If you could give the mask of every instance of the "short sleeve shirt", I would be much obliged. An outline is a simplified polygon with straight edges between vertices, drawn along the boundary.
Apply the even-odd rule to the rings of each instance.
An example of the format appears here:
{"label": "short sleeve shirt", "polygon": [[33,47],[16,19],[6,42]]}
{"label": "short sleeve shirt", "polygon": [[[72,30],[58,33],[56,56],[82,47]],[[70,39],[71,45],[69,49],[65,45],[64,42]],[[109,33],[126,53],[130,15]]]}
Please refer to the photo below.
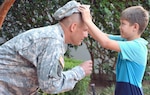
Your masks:
{"label": "short sleeve shirt", "polygon": [[117,82],[116,86],[115,95],[142,95],[142,89],[141,91],[142,85],[142,81],[144,74],[146,66],[147,60],[147,48],[146,46],[148,42],[142,38],[139,38],[131,41],[127,41],[124,39],[118,36],[117,37],[113,36],[110,36],[111,39],[113,39],[117,40],[121,51],[119,52],[117,61],[116,70],[116,80]]}

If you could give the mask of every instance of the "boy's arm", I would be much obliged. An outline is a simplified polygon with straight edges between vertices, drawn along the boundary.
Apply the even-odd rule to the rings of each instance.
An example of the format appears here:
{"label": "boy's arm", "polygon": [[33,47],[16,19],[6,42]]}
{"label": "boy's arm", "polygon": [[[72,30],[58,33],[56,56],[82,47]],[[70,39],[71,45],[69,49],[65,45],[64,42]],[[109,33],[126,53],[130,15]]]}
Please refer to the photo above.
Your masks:
{"label": "boy's arm", "polygon": [[16,0],[5,0],[0,7],[0,29],[6,16],[9,10],[15,1]]}
{"label": "boy's arm", "polygon": [[89,28],[89,32],[92,37],[99,42],[102,47],[108,49],[113,50],[119,52],[120,50],[120,48],[118,42],[114,40],[109,39],[108,35],[104,33],[91,21],[92,22],[85,23],[87,24]]}
{"label": "boy's arm", "polygon": [[83,5],[79,7],[79,11],[81,12],[82,16],[82,17],[84,21],[88,27],[89,29],[89,33],[93,38],[99,42],[102,47],[112,50],[117,51],[118,51],[119,53],[120,49],[118,42],[114,40],[109,39],[108,35],[102,32],[92,21],[91,15],[90,12],[89,6]]}

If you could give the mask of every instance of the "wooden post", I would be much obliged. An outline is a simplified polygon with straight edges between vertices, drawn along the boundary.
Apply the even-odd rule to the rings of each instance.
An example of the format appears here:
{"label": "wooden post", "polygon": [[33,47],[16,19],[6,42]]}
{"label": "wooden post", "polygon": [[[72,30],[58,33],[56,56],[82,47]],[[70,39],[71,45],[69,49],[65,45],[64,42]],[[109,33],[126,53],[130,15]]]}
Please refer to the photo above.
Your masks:
{"label": "wooden post", "polygon": [[8,12],[11,7],[15,1],[16,0],[5,0],[0,7],[0,30],[1,28],[1,27]]}

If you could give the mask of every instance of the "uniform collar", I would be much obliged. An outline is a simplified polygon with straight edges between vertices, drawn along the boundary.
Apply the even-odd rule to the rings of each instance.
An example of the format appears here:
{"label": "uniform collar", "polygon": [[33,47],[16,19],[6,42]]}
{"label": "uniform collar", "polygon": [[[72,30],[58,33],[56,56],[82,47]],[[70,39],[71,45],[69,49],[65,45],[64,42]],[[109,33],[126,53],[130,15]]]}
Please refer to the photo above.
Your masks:
{"label": "uniform collar", "polygon": [[64,52],[68,51],[67,50],[68,45],[66,44],[65,43],[65,37],[64,32],[59,22],[57,25],[58,26],[60,31],[59,31],[64,43]]}

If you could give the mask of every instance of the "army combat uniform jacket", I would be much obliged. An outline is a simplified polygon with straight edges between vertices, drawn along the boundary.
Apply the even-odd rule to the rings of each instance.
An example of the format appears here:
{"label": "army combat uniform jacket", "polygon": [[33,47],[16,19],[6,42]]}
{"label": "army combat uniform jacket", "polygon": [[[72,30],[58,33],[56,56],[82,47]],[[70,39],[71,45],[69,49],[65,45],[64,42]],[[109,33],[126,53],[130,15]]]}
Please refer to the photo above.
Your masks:
{"label": "army combat uniform jacket", "polygon": [[0,95],[34,95],[37,91],[38,88],[42,89],[44,92],[51,93],[57,93],[70,90],[74,88],[75,84],[85,76],[85,74],[83,70],[80,66],[77,66],[72,69],[68,71],[63,71],[64,63],[64,59],[63,61],[65,50],[64,37],[64,33],[59,23],[58,24],[29,30],[13,38],[2,45],[0,47]]}

